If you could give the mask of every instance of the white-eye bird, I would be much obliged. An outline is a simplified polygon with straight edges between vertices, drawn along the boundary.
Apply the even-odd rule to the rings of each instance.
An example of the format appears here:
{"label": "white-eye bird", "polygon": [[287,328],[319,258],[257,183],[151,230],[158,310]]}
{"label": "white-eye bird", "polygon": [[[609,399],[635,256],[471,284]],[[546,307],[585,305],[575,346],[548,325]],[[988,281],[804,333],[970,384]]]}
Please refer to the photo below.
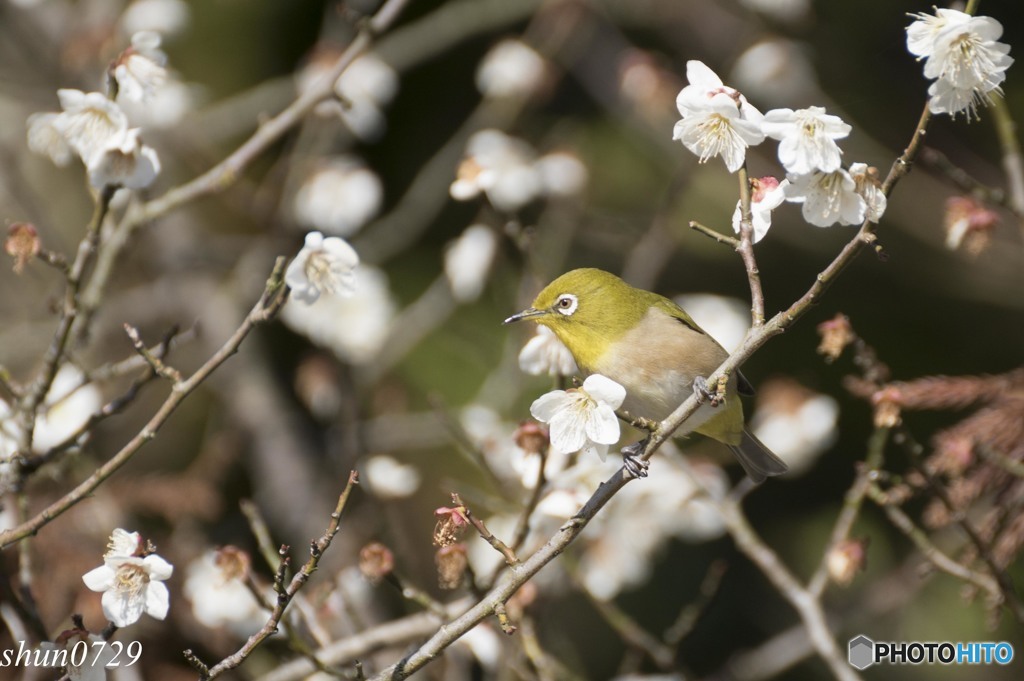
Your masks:
{"label": "white-eye bird", "polygon": [[[705,381],[729,356],[725,349],[702,329],[677,304],[660,295],[630,286],[618,277],[596,268],[571,270],[554,280],[537,295],[531,307],[505,320],[505,324],[527,319],[548,327],[569,350],[583,373],[604,375],[622,385],[628,393],[622,407],[634,415],[662,421],[693,393],[695,380],[699,389],[706,390]],[[738,394],[753,394],[753,388],[738,371],[729,376],[724,403],[716,407],[706,402],[682,424],[677,434],[696,432],[727,444],[755,483],[786,471],[788,466],[745,429],[743,410]]]}

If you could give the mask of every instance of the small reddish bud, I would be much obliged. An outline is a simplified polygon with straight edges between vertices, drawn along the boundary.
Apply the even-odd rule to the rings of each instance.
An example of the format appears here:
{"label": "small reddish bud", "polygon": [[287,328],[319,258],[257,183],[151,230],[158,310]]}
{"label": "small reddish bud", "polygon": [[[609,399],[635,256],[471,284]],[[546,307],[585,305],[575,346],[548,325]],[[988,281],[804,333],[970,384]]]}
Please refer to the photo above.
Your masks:
{"label": "small reddish bud", "polygon": [[986,208],[973,198],[964,196],[954,196],[946,200],[944,222],[946,233],[946,246],[951,250],[964,249],[970,256],[976,256],[986,249],[991,239],[991,233],[1000,221],[1000,215],[994,211]]}
{"label": "small reddish bud", "polygon": [[5,243],[5,252],[15,259],[13,270],[16,274],[20,274],[28,262],[40,252],[41,245],[35,225],[18,222],[10,225]]}
{"label": "small reddish bud", "polygon": [[453,508],[441,507],[435,510],[435,515],[438,519],[434,530],[433,539],[434,544],[441,547],[449,546],[457,542],[465,527],[469,525],[469,521],[465,507],[459,506]]}
{"label": "small reddish bud", "polygon": [[826,360],[830,362],[838,358],[846,347],[856,338],[848,317],[840,313],[830,320],[822,323],[816,327],[821,339],[817,352],[825,356]]}
{"label": "small reddish bud", "polygon": [[514,441],[517,446],[524,451],[531,454],[539,454],[543,453],[547,450],[549,443],[549,435],[545,428],[535,421],[522,421],[514,434]]}
{"label": "small reddish bud", "polygon": [[373,584],[377,584],[394,569],[394,556],[391,550],[379,542],[372,542],[361,549],[359,556],[359,568],[364,577]]}
{"label": "small reddish bud", "polygon": [[865,569],[866,563],[866,553],[868,538],[862,539],[848,539],[835,546],[829,553],[826,564],[829,576],[837,584],[844,587],[849,585],[857,574]]}
{"label": "small reddish bud", "polygon": [[874,393],[871,400],[874,407],[874,426],[880,428],[891,428],[899,424],[901,420],[902,395],[898,388],[890,385]]}
{"label": "small reddish bud", "polygon": [[439,587],[443,590],[454,590],[461,585],[468,567],[468,559],[465,544],[453,544],[439,548],[435,555],[435,562],[437,570]]}
{"label": "small reddish bud", "polygon": [[217,550],[214,559],[214,563],[220,570],[226,582],[234,579],[243,580],[250,570],[251,560],[248,553],[232,545],[227,545]]}
{"label": "small reddish bud", "polygon": [[760,178],[753,178],[750,180],[751,194],[751,202],[755,203],[763,201],[766,194],[778,188],[780,183],[778,179],[773,176],[767,176]]}

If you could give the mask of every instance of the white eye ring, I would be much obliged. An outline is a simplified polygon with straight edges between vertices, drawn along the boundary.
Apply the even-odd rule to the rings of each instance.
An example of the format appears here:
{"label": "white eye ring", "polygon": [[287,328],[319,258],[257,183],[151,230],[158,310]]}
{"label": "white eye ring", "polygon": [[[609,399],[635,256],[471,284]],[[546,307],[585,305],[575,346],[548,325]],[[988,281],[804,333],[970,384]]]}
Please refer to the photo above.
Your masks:
{"label": "white eye ring", "polygon": [[569,293],[565,293],[558,296],[555,304],[555,308],[561,315],[570,316],[577,310],[578,304],[578,298],[574,295]]}

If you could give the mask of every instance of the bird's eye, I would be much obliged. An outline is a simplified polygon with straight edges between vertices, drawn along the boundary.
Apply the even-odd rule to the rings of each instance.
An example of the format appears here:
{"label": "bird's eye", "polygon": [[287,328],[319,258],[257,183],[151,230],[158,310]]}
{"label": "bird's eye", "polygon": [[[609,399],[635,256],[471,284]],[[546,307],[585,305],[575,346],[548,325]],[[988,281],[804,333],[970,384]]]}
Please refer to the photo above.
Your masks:
{"label": "bird's eye", "polygon": [[570,316],[576,311],[578,304],[578,300],[575,295],[566,293],[568,294],[562,294],[557,298],[555,306],[558,312],[566,316]]}

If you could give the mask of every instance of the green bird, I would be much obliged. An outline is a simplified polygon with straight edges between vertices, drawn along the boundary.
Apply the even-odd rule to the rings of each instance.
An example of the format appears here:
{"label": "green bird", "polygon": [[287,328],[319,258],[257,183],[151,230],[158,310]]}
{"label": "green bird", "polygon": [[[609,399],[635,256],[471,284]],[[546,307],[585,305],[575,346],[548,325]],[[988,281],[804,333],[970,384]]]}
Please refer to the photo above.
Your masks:
{"label": "green bird", "polygon": [[[678,305],[661,295],[630,286],[618,277],[596,268],[571,270],[554,280],[537,295],[531,307],[504,320],[506,324],[528,319],[548,327],[569,350],[584,374],[601,374],[624,386],[627,394],[623,407],[633,415],[662,421],[696,390],[707,392],[706,380],[725,360],[729,354]],[[787,465],[745,429],[743,409],[739,396],[754,394],[751,384],[737,371],[728,380],[724,403],[716,407],[706,402],[685,421],[678,434],[697,432],[728,445],[754,483],[787,471]],[[626,454],[641,451],[635,447]]]}

